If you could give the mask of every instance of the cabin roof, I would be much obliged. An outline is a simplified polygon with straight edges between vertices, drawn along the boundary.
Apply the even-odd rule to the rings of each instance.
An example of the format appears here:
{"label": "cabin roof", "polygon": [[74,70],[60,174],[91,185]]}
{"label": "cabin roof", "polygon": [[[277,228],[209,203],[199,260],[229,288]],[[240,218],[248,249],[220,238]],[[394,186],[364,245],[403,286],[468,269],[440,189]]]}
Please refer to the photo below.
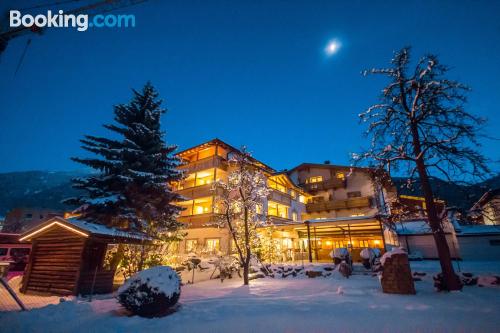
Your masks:
{"label": "cabin roof", "polygon": [[500,195],[500,188],[495,188],[497,189],[492,189],[484,193],[478,201],[472,206],[471,210],[476,209],[481,207],[490,201],[496,196]]}
{"label": "cabin roof", "polygon": [[32,228],[21,234],[20,241],[29,241],[34,238],[39,234],[48,229],[58,226],[62,227],[83,237],[97,237],[111,242],[124,243],[133,243],[148,242],[152,240],[150,237],[143,233],[125,231],[93,223],[83,221],[76,218],[65,219],[58,216],[49,219],[43,223]]}

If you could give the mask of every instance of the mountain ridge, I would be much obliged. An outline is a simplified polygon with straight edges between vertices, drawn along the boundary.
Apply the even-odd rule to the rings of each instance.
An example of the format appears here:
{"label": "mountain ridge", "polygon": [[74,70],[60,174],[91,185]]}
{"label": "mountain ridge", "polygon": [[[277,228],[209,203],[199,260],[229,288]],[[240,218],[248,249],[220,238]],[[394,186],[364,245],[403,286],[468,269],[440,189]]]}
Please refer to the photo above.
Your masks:
{"label": "mountain ridge", "polygon": [[[88,171],[38,171],[24,171],[0,173],[0,216],[5,216],[9,210],[18,207],[26,207],[49,208],[57,210],[67,210],[72,208],[60,202],[64,199],[78,195],[78,190],[71,188],[71,178],[88,176],[93,173]],[[448,205],[466,209],[470,208],[487,190],[494,188],[500,188],[500,174],[484,181],[471,185],[458,185],[450,183],[438,178],[432,178],[431,181],[436,197],[447,201]],[[416,195],[422,195],[418,189],[418,182],[413,189],[408,189],[403,186],[406,182],[406,177],[393,177],[393,182],[397,186],[399,194]]]}

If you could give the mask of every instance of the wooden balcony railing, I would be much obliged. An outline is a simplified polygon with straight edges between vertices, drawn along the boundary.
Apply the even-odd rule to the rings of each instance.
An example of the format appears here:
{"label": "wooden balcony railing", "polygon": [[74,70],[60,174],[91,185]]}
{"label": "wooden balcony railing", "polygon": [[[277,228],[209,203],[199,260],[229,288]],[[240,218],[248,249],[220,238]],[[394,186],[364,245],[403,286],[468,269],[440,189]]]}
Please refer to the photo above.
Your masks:
{"label": "wooden balcony railing", "polygon": [[191,173],[200,171],[213,168],[218,168],[227,171],[227,161],[223,157],[219,156],[212,156],[200,160],[183,165],[178,168],[186,171],[187,173]]}
{"label": "wooden balcony railing", "polygon": [[290,195],[286,193],[284,193],[274,189],[271,189],[270,194],[269,192],[268,199],[272,201],[273,201],[289,206],[291,206],[291,200],[292,200]]}
{"label": "wooden balcony railing", "polygon": [[324,211],[344,209],[348,209],[368,207],[370,206],[370,197],[358,197],[356,198],[352,198],[344,200],[334,200],[321,202],[311,203],[306,204],[306,210],[308,213]]}
{"label": "wooden balcony railing", "polygon": [[210,224],[216,222],[216,214],[212,213],[208,213],[204,214],[199,214],[186,216],[182,216],[178,218],[178,221],[187,225],[188,228],[195,228],[210,227]]}
{"label": "wooden balcony railing", "polygon": [[206,197],[214,195],[214,191],[212,190],[213,184],[204,184],[206,185],[202,185],[188,188],[175,191],[184,197],[190,199]]}
{"label": "wooden balcony railing", "polygon": [[299,185],[304,189],[309,192],[319,191],[323,190],[334,189],[345,187],[345,180],[336,178],[332,178],[321,182],[311,183],[306,183]]}

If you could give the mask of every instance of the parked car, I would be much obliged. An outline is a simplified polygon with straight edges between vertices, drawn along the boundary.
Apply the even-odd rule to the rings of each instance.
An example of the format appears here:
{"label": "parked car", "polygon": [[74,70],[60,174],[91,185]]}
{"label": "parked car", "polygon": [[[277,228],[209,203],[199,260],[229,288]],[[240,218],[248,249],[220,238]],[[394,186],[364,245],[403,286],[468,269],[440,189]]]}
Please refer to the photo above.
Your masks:
{"label": "parked car", "polygon": [[31,253],[31,245],[19,244],[0,244],[0,262],[9,262],[9,272],[23,271],[28,262],[30,251]]}

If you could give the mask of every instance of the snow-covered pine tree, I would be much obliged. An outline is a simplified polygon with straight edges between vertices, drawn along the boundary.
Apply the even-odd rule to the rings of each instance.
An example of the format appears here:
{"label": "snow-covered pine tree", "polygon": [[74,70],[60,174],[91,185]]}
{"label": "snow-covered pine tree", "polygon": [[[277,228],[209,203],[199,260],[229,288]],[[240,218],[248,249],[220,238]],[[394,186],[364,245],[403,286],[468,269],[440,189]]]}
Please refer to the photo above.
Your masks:
{"label": "snow-covered pine tree", "polygon": [[73,158],[73,160],[97,170],[97,174],[84,179],[74,179],[74,187],[85,191],[86,195],[67,200],[68,203],[78,205],[77,211],[80,215],[80,219],[125,229],[145,232],[151,234],[174,232],[182,225],[175,220],[181,208],[173,204],[179,197],[168,184],[182,179],[182,174],[177,168],[180,162],[173,154],[177,146],[167,145],[164,139],[165,134],[160,127],[161,115],[166,112],[161,106],[162,102],[153,86],[148,82],[140,92],[133,89],[133,98],[129,103],[116,105],[114,109],[116,123],[103,126],[116,134],[118,138],[106,138],[87,136],[81,141],[84,149],[98,156],[93,158]]}

